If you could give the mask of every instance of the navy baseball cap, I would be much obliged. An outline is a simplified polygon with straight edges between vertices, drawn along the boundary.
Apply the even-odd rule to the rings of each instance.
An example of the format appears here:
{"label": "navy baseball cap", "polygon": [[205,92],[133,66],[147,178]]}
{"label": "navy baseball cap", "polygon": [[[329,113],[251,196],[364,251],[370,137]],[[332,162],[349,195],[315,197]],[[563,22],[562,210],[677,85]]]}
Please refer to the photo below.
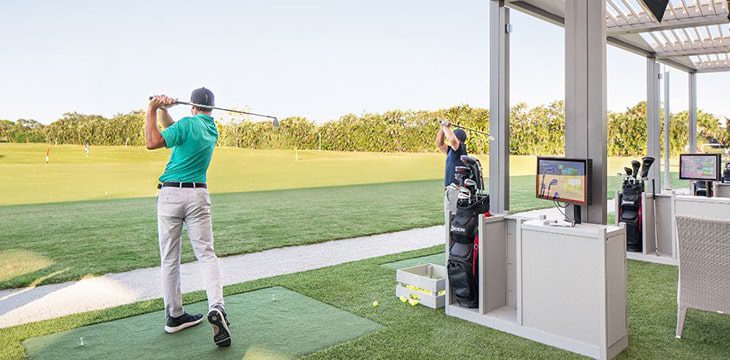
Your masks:
{"label": "navy baseball cap", "polygon": [[465,131],[461,129],[455,129],[453,133],[459,141],[463,143],[466,141],[467,137],[467,135]]}
{"label": "navy baseball cap", "polygon": [[211,106],[215,106],[214,99],[214,95],[211,90],[210,90],[204,87],[197,89],[193,90],[191,97],[191,102],[195,104]]}

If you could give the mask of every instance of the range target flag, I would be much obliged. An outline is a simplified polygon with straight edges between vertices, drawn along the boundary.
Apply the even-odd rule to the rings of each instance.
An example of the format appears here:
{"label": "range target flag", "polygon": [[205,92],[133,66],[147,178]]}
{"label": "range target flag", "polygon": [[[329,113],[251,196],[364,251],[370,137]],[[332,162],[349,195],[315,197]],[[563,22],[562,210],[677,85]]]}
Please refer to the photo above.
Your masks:
{"label": "range target flag", "polygon": [[659,22],[661,22],[665,13],[667,7],[669,3],[669,0],[641,0],[651,12]]}

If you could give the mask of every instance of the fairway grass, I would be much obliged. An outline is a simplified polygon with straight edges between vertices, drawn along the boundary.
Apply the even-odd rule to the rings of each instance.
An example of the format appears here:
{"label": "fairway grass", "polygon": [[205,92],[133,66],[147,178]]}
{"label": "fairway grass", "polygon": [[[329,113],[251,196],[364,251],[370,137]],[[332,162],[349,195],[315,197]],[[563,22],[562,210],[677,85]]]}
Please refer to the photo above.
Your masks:
{"label": "fairway grass", "polygon": [[[9,144],[2,143],[0,147],[0,199],[0,205],[147,197],[155,195],[157,182],[169,157],[169,149],[149,151],[142,147],[106,146],[93,146],[88,160],[81,145]],[[438,179],[443,179],[444,156],[440,153],[381,153],[279,150],[254,150],[220,146],[215,152],[207,175],[211,193],[241,192],[271,190]],[[510,176],[534,175],[536,168],[536,156],[510,156]],[[612,177],[630,163],[630,158],[609,158],[608,174]],[[488,155],[478,155],[487,178],[489,165]],[[50,162],[45,164],[45,153],[50,148]]]}
{"label": "fairway grass", "polygon": [[[581,356],[451,317],[445,316],[443,309],[435,310],[420,306],[412,307],[401,302],[394,296],[395,270],[381,265],[387,263],[437,253],[444,250],[441,245],[429,249],[354,262],[321,269],[253,281],[225,287],[226,296],[274,286],[280,286],[385,326],[378,331],[319,351],[304,357],[307,359],[577,359]],[[677,267],[646,263],[628,260],[628,305],[629,347],[616,359],[730,359],[730,322],[727,315],[692,310],[688,313],[683,338],[675,340]],[[159,321],[143,325],[161,332],[163,302],[159,299],[69,316],[0,330],[0,359],[16,359],[25,357],[22,341],[35,337],[151,312],[160,314]],[[186,304],[205,300],[205,292],[199,291],[184,296]],[[234,335],[245,333],[246,322],[232,323]],[[381,306],[373,307],[372,301],[378,301]],[[211,340],[208,345],[211,351],[215,350]],[[329,323],[323,322],[317,326],[328,327]]]}
{"label": "fairway grass", "polygon": [[[51,146],[50,162],[46,165],[44,158],[48,146],[41,144],[0,144],[0,201],[1,205],[145,197],[156,196],[157,180],[162,173],[169,158],[169,149],[149,151],[142,147],[102,146],[93,146],[90,158],[86,159],[82,146],[73,145]],[[215,151],[208,174],[209,190],[214,193],[242,192],[407,181],[442,178],[444,157],[436,153],[377,153],[253,150],[219,146]]]}

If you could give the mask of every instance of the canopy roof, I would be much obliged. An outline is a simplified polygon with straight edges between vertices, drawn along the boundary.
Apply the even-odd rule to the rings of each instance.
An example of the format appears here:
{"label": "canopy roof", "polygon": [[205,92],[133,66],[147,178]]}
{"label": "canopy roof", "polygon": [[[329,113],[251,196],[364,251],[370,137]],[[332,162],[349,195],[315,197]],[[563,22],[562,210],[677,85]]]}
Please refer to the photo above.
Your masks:
{"label": "canopy roof", "polygon": [[[641,0],[606,0],[606,31],[608,43],[631,52],[648,57],[655,57],[661,62],[685,71],[694,73],[730,71],[730,29],[725,25],[730,23],[729,0],[670,0],[662,22],[657,21]],[[564,0],[505,0],[507,6],[561,26],[564,22],[565,6]]]}

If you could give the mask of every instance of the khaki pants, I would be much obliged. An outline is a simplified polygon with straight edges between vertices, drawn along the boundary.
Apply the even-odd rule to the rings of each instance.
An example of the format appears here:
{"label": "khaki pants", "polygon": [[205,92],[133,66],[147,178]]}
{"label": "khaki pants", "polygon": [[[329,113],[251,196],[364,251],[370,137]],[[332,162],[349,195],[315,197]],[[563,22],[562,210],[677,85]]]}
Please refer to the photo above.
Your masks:
{"label": "khaki pants", "polygon": [[210,197],[207,188],[185,188],[163,187],[159,192],[157,204],[159,243],[160,247],[163,294],[166,316],[175,317],[181,316],[184,312],[182,304],[182,296],[180,284],[180,264],[182,233],[182,227],[185,226],[194,252],[203,269],[209,308],[215,305],[223,306],[223,294],[220,267],[218,259],[214,251],[214,239],[212,229]]}

